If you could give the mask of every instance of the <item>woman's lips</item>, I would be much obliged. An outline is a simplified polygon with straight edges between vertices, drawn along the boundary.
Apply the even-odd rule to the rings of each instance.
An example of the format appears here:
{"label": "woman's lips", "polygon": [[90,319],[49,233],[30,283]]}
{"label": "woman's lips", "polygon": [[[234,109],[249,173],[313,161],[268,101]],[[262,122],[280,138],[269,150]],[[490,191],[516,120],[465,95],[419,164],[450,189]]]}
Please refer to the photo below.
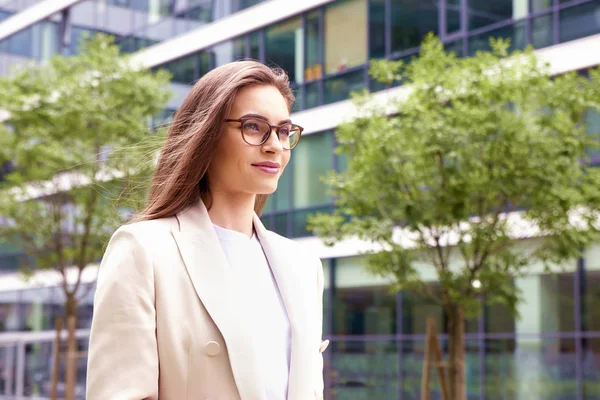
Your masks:
{"label": "woman's lips", "polygon": [[262,163],[258,163],[252,164],[252,166],[268,174],[278,174],[280,169],[280,164],[272,162],[260,162]]}

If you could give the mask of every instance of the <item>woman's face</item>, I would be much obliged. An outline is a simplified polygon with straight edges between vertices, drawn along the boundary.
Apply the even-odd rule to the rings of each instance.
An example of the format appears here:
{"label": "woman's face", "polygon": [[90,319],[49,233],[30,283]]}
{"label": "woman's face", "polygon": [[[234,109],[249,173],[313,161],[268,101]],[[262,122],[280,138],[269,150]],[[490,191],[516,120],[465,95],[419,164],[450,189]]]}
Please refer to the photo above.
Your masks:
{"label": "woman's face", "polygon": [[[223,132],[218,141],[216,149],[207,173],[211,192],[223,192],[234,195],[247,194],[271,194],[276,190],[278,181],[290,159],[290,150],[284,150],[274,129],[265,143],[257,146],[246,143],[242,136],[240,122],[224,122]],[[279,90],[272,86],[264,85],[255,85],[244,88],[237,94],[231,111],[226,119],[237,119],[251,115],[255,119],[261,119],[272,125],[277,126],[289,121],[290,117],[287,104]]]}

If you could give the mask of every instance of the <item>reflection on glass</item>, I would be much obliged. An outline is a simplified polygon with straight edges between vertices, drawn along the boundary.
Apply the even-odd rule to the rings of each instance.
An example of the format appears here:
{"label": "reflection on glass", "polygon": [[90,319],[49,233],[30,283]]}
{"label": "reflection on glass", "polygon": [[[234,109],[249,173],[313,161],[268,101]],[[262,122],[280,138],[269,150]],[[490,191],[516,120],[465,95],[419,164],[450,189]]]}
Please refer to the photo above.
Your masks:
{"label": "reflection on glass", "polygon": [[196,69],[196,64],[197,58],[195,54],[194,54],[172,61],[157,67],[161,69],[165,69],[171,73],[172,77],[171,82],[186,84],[191,84],[195,80],[197,76]]}
{"label": "reflection on glass", "polygon": [[521,18],[527,15],[528,0],[499,0],[495,1],[483,0],[468,0],[468,18],[470,30],[479,28],[512,18],[516,19]]}
{"label": "reflection on glass", "polygon": [[586,129],[588,134],[594,137],[595,140],[599,147],[592,148],[587,150],[587,154],[592,159],[590,160],[593,165],[596,165],[600,163],[600,112],[593,110],[589,110],[586,114]]}
{"label": "reflection on glass", "polygon": [[589,270],[585,272],[582,287],[583,287],[582,300],[582,304],[583,316],[582,321],[583,325],[582,329],[588,331],[600,331],[600,270]]}
{"label": "reflection on glass", "polygon": [[370,41],[369,46],[370,51],[369,58],[384,58],[386,54],[385,53],[385,0],[371,0],[369,4],[369,39]]}
{"label": "reflection on glass", "polygon": [[527,42],[525,26],[525,22],[521,21],[512,25],[500,28],[481,34],[472,36],[468,40],[468,52],[471,57],[478,51],[488,51],[491,49],[490,42],[490,38],[503,38],[511,40],[509,51],[525,48]]}
{"label": "reflection on glass", "polygon": [[245,58],[245,39],[242,37],[227,41],[214,46],[213,45],[212,49],[208,52],[211,53],[214,60],[214,66],[215,68],[222,65],[238,60]]}
{"label": "reflection on glass", "polygon": [[395,399],[397,391],[398,360],[397,347],[395,341],[385,340],[358,340],[335,341],[330,344],[332,357],[332,371],[335,377],[333,390],[337,399]]}
{"label": "reflection on glass", "polygon": [[568,8],[560,11],[559,18],[559,24],[560,30],[559,34],[560,42],[564,42],[592,35],[600,32],[600,18],[597,17],[600,15],[600,1],[592,1],[573,7]]}
{"label": "reflection on glass", "polygon": [[546,47],[552,45],[554,40],[553,35],[553,14],[547,14],[542,16],[534,18],[532,21],[532,43],[535,48],[541,48]]}
{"label": "reflection on glass", "polygon": [[304,90],[304,101],[305,101],[304,105],[305,109],[308,109],[316,107],[319,105],[319,82],[314,82],[305,85]]}
{"label": "reflection on glass", "polygon": [[[422,339],[405,339],[400,342],[400,346],[402,371],[402,399],[417,400],[421,398],[421,381],[423,364],[425,352],[425,341]],[[468,398],[479,398],[480,378],[478,345],[476,340],[466,340],[465,345],[465,367],[466,389]],[[433,371],[430,386],[431,399],[441,399],[441,388],[434,369]],[[444,359],[447,359],[448,353],[448,344],[446,339],[438,339],[438,344]]]}
{"label": "reflection on glass", "polygon": [[553,0],[531,0],[531,12],[533,13],[542,11],[552,7],[553,3]]}
{"label": "reflection on glass", "polygon": [[[295,154],[286,167],[278,182],[277,190],[272,196],[274,199],[274,210],[287,210],[291,208],[291,199],[290,195],[291,187],[292,181],[291,183],[293,168],[293,163],[295,158]],[[296,152],[298,150],[298,146],[297,148],[292,151]],[[302,138],[300,143],[304,142]]]}
{"label": "reflection on glass", "polygon": [[328,205],[320,207],[312,208],[302,210],[294,211],[292,214],[293,223],[292,232],[292,237],[302,237],[313,236],[313,232],[308,229],[308,217],[317,213],[331,213],[333,207]]}
{"label": "reflection on glass", "polygon": [[439,13],[437,0],[392,0],[392,52],[405,50],[418,47],[428,32],[432,32],[439,35],[438,22],[438,17]]}
{"label": "reflection on glass", "polygon": [[461,0],[447,0],[446,7],[446,33],[449,34],[457,32],[461,29],[460,20],[461,4]]}
{"label": "reflection on glass", "polygon": [[304,72],[304,58],[302,22],[298,17],[266,28],[265,51],[266,63],[270,65],[273,64],[284,69],[287,72],[291,82],[298,83],[303,82]]}
{"label": "reflection on glass", "polygon": [[523,295],[523,299],[518,306],[518,310],[520,317],[516,322],[516,334],[536,334],[546,332],[571,332],[575,329],[574,318],[574,273],[568,273],[556,274],[532,275],[516,279],[515,283]]}
{"label": "reflection on glass", "polygon": [[584,400],[593,400],[600,398],[600,338],[584,338],[582,347],[583,359],[583,396]]}
{"label": "reflection on glass", "polygon": [[20,296],[18,291],[12,291],[10,292],[6,291],[4,292],[0,292],[0,332],[22,330],[23,328],[19,315],[19,309],[18,305]]}
{"label": "reflection on glass", "polygon": [[352,67],[364,64],[367,60],[367,0],[346,0],[327,7],[325,11],[325,36],[324,40],[325,52],[325,73],[330,74],[343,72]]}
{"label": "reflection on glass", "polygon": [[358,70],[342,75],[332,77],[325,80],[324,95],[324,103],[327,104],[348,99],[351,92],[360,92],[365,86],[365,74],[362,68]]}
{"label": "reflection on glass", "polygon": [[333,159],[332,154],[333,144],[332,140],[333,136],[331,131],[323,133],[308,135],[304,135],[299,144],[294,150],[293,158],[294,162],[293,176],[294,204],[295,208],[301,208],[329,202],[331,198],[327,193],[329,188],[321,179],[328,171],[333,169]]}
{"label": "reflection on glass", "polygon": [[257,32],[252,32],[250,35],[250,58],[257,60],[260,60],[260,32],[256,31]]}
{"label": "reflection on glass", "polygon": [[396,334],[396,295],[390,291],[389,280],[370,274],[366,268],[366,261],[359,257],[350,257],[337,259],[335,279],[334,318],[333,333],[339,335]]}
{"label": "reflection on glass", "polygon": [[320,51],[321,43],[319,33],[320,12],[314,12],[307,15],[306,20],[306,63],[304,71],[304,76],[306,81],[318,79],[322,77],[322,66],[320,62]]}
{"label": "reflection on glass", "polygon": [[487,339],[485,350],[485,368],[486,373],[485,386],[486,399],[572,399],[576,398],[576,392],[577,388],[575,370],[575,341],[571,339],[561,339],[521,338],[517,339]]}

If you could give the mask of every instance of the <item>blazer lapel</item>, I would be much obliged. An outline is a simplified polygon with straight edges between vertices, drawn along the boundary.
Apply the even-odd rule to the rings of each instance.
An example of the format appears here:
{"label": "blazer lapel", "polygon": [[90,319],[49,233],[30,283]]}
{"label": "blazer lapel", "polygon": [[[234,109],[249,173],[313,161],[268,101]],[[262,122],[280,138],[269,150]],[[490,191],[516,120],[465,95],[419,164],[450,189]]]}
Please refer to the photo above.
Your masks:
{"label": "blazer lapel", "polygon": [[277,283],[286,309],[291,327],[291,351],[290,372],[288,390],[288,400],[305,400],[314,397],[312,382],[313,367],[311,363],[311,356],[314,352],[308,339],[310,335],[309,318],[311,314],[305,307],[304,296],[302,290],[305,286],[302,283],[304,279],[302,275],[305,265],[296,265],[298,254],[286,253],[285,242],[278,237],[272,238],[256,214],[254,220],[254,227]]}
{"label": "blazer lapel", "polygon": [[266,399],[266,394],[257,361],[259,355],[247,332],[251,331],[253,310],[249,309],[246,296],[251,295],[250,289],[239,280],[229,267],[228,262],[217,237],[203,202],[199,201],[197,205],[177,215],[181,230],[172,232],[196,292],[203,304],[224,338],[237,388],[242,399]]}

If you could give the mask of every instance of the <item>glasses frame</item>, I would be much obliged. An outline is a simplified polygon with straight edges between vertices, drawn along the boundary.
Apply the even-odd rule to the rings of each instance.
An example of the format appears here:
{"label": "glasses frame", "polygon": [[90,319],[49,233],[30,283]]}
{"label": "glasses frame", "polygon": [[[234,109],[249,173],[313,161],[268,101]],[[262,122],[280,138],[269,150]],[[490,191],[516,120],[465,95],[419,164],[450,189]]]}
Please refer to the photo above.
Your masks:
{"label": "glasses frame", "polygon": [[[292,125],[299,128],[299,138],[295,145],[289,148],[289,149],[282,146],[286,150],[291,150],[297,146],[300,141],[302,133],[304,128],[296,124],[290,123],[286,123],[282,125],[272,125],[265,121],[259,118],[253,117],[242,117],[238,119],[225,119],[225,122],[240,122],[240,133],[244,142],[252,146],[262,146],[268,140],[274,128],[277,134],[277,139],[281,142],[279,138],[279,130],[283,127],[288,125]],[[254,120],[263,122],[269,126],[269,130],[263,137],[259,144],[253,144],[248,142],[245,138],[243,132],[243,127],[244,123],[249,120]]]}

